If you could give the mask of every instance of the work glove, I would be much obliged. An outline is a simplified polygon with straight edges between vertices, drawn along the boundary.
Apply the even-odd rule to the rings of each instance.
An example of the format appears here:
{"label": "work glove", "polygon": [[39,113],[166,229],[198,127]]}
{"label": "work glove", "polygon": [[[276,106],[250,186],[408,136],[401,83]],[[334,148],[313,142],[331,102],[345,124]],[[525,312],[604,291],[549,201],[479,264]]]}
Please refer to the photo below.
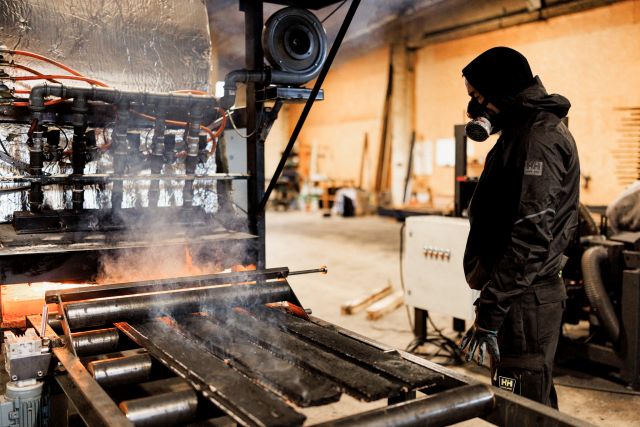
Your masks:
{"label": "work glove", "polygon": [[466,348],[466,361],[468,362],[472,360],[477,349],[478,353],[478,356],[476,360],[479,365],[483,365],[485,353],[488,347],[490,356],[493,362],[496,363],[500,361],[500,357],[497,339],[497,331],[495,331],[484,329],[476,325],[474,325],[467,331],[460,344],[460,350],[464,353]]}

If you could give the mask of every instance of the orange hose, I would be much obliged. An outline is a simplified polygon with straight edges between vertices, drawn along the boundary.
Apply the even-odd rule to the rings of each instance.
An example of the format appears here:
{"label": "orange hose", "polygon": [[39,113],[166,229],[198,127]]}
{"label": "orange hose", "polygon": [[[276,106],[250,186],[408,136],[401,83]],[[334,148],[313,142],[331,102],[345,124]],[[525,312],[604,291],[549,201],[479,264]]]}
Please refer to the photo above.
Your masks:
{"label": "orange hose", "polygon": [[[21,69],[30,73],[37,76],[43,76],[43,73],[42,73],[31,68],[23,65],[21,64],[14,63],[9,66],[16,68]],[[50,81],[54,83],[60,83],[52,79],[47,79]]]}
{"label": "orange hose", "polygon": [[49,63],[58,67],[76,76],[82,76],[82,74],[75,70],[57,61],[47,57],[32,52],[19,50],[8,50],[7,53],[14,55],[26,56],[30,57]]}
{"label": "orange hose", "polygon": [[[44,106],[48,106],[57,104],[66,100],[65,98],[57,98],[52,100],[44,102]],[[14,102],[13,101],[12,106],[21,107],[28,107],[29,103],[25,101],[23,102]]]}
{"label": "orange hose", "polygon": [[18,81],[36,80],[43,79],[49,80],[52,79],[61,79],[82,81],[91,84],[98,86],[105,87],[110,87],[105,83],[101,82],[97,80],[82,76],[76,76],[54,75],[39,75],[37,76],[28,76],[12,77],[11,80]]}
{"label": "orange hose", "polygon": [[188,89],[180,89],[182,90],[177,90],[170,92],[173,93],[182,93],[200,95],[209,95],[209,93],[205,91]]}
{"label": "orange hose", "polygon": [[[213,140],[219,136],[220,136],[226,125],[226,113],[224,109],[217,107],[216,108],[222,115],[222,120],[220,126],[217,128],[215,133],[210,129],[202,124],[199,128],[209,134],[208,142]],[[156,117],[135,111],[132,110],[133,113],[148,120],[152,121],[156,120]],[[187,122],[171,120],[165,120],[165,123],[176,126],[186,126]],[[212,147],[212,153],[215,149],[215,141]]]}

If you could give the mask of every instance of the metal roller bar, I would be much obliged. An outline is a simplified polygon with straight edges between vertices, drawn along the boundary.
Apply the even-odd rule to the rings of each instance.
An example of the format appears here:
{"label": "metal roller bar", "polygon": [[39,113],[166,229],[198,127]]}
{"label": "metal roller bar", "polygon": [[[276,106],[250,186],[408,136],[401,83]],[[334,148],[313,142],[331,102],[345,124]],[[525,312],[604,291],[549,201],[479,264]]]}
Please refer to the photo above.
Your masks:
{"label": "metal roller bar", "polygon": [[59,295],[63,302],[67,302],[124,295],[166,291],[225,284],[247,282],[254,282],[258,280],[266,280],[281,279],[289,276],[289,270],[286,266],[282,268],[274,268],[258,271],[254,270],[241,272],[222,273],[166,279],[131,282],[115,284],[91,286],[49,291],[45,292],[45,302],[50,303],[56,303]]}
{"label": "metal roller bar", "polygon": [[485,416],[491,412],[495,405],[494,395],[489,385],[470,385],[446,391],[432,397],[402,403],[370,411],[317,425],[319,427],[418,427],[427,426],[431,427],[446,426],[478,417]]}
{"label": "metal roller bar", "polygon": [[116,351],[119,340],[119,334],[117,329],[112,328],[103,329],[72,333],[73,343],[78,356],[107,353]]}
{"label": "metal roller bar", "polygon": [[140,324],[117,323],[114,325],[139,345],[146,348],[152,356],[188,381],[205,396],[242,426],[268,427],[273,426],[301,426],[306,417],[298,413],[276,396],[262,388],[209,352],[202,344],[184,335],[174,327],[159,321],[148,321]]}
{"label": "metal roller bar", "polygon": [[193,389],[189,389],[181,391],[165,393],[152,396],[124,401],[119,404],[119,408],[136,427],[166,427],[173,426],[188,422],[194,419],[197,411],[198,401],[197,395]]}
{"label": "metal roller bar", "polygon": [[[493,387],[491,388],[497,403],[494,408],[488,415],[481,417],[494,425],[503,426],[534,426],[575,427],[593,427],[593,424],[583,421],[544,405],[508,391]],[[432,371],[445,375],[446,387],[452,389],[459,389],[464,385],[484,385],[478,381],[418,356],[401,350],[396,350],[403,358]],[[363,342],[384,351],[389,351],[394,349],[356,333],[332,324],[323,321],[317,318],[312,318],[313,323],[333,328],[340,333]]]}
{"label": "metal roller bar", "polygon": [[345,336],[334,330],[321,327],[309,321],[284,313],[279,310],[255,307],[252,311],[262,318],[277,319],[276,325],[315,344],[342,355],[356,363],[409,384],[413,388],[431,387],[443,382],[444,378],[442,374],[427,370],[415,364],[405,360],[397,354],[386,353],[374,350],[366,344]]}
{"label": "metal roller bar", "polygon": [[125,417],[105,391],[100,387],[83,366],[80,360],[64,347],[53,348],[53,354],[64,367],[66,374],[55,376],[67,396],[74,396],[73,401],[80,416],[86,424],[95,427],[133,427],[132,423]]}
{"label": "metal roller bar", "polygon": [[171,377],[162,379],[141,383],[127,387],[128,390],[133,392],[136,395],[142,395],[146,396],[166,393],[183,391],[192,389],[191,385],[185,380],[179,377]]}
{"label": "metal roller bar", "polygon": [[219,315],[215,312],[214,317],[234,334],[241,334],[247,336],[250,341],[286,360],[293,364],[297,365],[328,378],[344,387],[348,393],[359,399],[371,401],[396,395],[408,389],[407,384],[397,381],[393,381],[344,359],[333,353],[299,339],[266,322],[256,319],[247,313],[228,312]]}
{"label": "metal roller bar", "polygon": [[149,354],[137,354],[135,355],[92,361],[86,367],[97,383],[104,387],[110,387],[137,383],[147,381],[149,378],[152,366],[152,361]]}
{"label": "metal roller bar", "polygon": [[186,313],[211,310],[216,307],[247,306],[279,301],[285,301],[291,298],[291,289],[287,283],[276,283],[245,285],[223,285],[194,289],[160,293],[125,296],[84,301],[63,304],[67,320],[71,328],[80,328],[98,326],[120,321],[141,320],[168,314]]}
{"label": "metal roller bar", "polygon": [[[341,395],[341,390],[335,383],[319,377],[283,359],[279,358],[271,352],[255,345],[242,335],[234,334],[223,326],[200,315],[193,315],[179,320],[183,333],[196,337],[214,354],[222,359],[228,360],[229,364],[250,378],[254,378],[266,384],[297,405],[303,407],[326,404],[338,401]],[[255,362],[260,359],[260,363]]]}

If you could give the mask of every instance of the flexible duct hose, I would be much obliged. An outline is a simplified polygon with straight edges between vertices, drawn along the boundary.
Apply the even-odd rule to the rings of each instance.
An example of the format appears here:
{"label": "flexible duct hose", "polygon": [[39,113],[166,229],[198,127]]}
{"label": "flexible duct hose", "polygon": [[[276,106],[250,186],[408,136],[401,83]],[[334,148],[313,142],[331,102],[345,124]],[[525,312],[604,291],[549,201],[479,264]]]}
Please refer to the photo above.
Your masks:
{"label": "flexible duct hose", "polygon": [[601,263],[608,258],[608,253],[605,247],[599,246],[595,246],[586,250],[582,256],[581,263],[586,295],[594,312],[603,326],[608,336],[614,344],[617,344],[619,338],[620,330],[619,322],[607,293],[602,279],[601,268]]}
{"label": "flexible duct hose", "polygon": [[593,218],[589,209],[582,203],[580,202],[578,212],[581,228],[581,235],[599,235],[600,231],[596,223]]}

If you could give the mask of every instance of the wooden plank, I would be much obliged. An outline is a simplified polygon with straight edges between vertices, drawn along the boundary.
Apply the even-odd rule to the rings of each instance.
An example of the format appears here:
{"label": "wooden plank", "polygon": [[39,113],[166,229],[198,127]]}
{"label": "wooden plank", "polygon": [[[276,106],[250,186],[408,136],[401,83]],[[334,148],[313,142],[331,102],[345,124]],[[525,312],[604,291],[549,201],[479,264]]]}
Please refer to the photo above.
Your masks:
{"label": "wooden plank", "polygon": [[212,353],[226,361],[233,367],[249,377],[266,384],[270,388],[302,407],[314,406],[338,401],[341,395],[341,390],[335,383],[318,377],[260,347],[253,344],[244,336],[240,334],[233,334],[227,329],[210,318],[197,315],[193,315],[179,320],[181,327],[202,341]]}
{"label": "wooden plank", "polygon": [[272,393],[262,388],[209,352],[203,345],[184,335],[176,328],[158,320],[153,320],[132,325],[124,322],[115,323],[115,326],[141,346],[145,347],[151,355],[188,381],[225,412],[241,425],[261,427],[290,425],[295,426],[302,425],[306,417],[298,413]]}
{"label": "wooden plank", "polygon": [[370,306],[366,311],[368,320],[376,320],[393,311],[399,307],[404,304],[404,298],[403,291],[396,291],[396,292],[386,297]]}
{"label": "wooden plank", "polygon": [[346,303],[341,306],[341,314],[346,315],[356,314],[364,309],[371,304],[379,300],[392,293],[393,289],[390,283],[385,286],[375,290],[370,294],[361,296]]}
{"label": "wooden plank", "polygon": [[337,331],[329,328],[322,327],[312,322],[304,320],[275,309],[252,309],[252,313],[256,313],[261,318],[275,318],[279,326],[284,329],[316,344],[341,355],[371,370],[376,371],[384,375],[404,382],[414,389],[435,386],[444,380],[444,376],[406,360],[396,353],[384,352],[367,344],[341,334]]}
{"label": "wooden plank", "polygon": [[343,387],[347,393],[361,400],[371,401],[388,397],[406,389],[406,384],[395,383],[379,375],[323,349],[302,340],[281,330],[276,326],[255,318],[247,312],[227,312],[214,315],[218,321],[223,322],[225,327],[230,329],[231,334],[244,334],[254,343],[303,368],[330,379]]}

